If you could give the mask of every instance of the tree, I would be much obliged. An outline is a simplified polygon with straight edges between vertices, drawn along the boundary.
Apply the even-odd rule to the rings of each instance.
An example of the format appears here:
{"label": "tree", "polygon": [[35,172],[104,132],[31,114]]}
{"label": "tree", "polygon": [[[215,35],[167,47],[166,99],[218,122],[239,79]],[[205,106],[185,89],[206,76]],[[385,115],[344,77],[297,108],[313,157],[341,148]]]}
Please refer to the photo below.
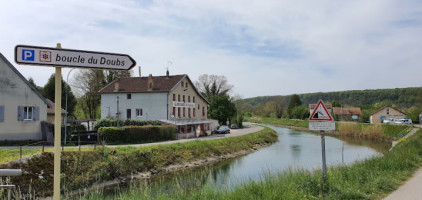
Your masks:
{"label": "tree", "polygon": [[76,74],[74,84],[77,89],[80,96],[80,101],[78,101],[79,105],[84,113],[85,117],[92,119],[97,119],[97,110],[101,103],[101,97],[98,92],[98,91],[104,87],[106,83],[104,74],[103,70],[87,69],[89,70],[81,70]]}
{"label": "tree", "polygon": [[37,86],[34,81],[32,77],[29,77],[28,82],[34,87],[39,91],[37,92],[41,92],[39,93],[43,94],[43,87]]}
{"label": "tree", "polygon": [[293,114],[292,113],[293,108],[297,107],[298,106],[302,105],[302,103],[300,99],[299,95],[295,94],[293,94],[290,100],[287,110],[287,112],[289,116]]}
{"label": "tree", "polygon": [[199,77],[197,81],[195,81],[195,86],[198,90],[207,100],[211,102],[214,98],[228,95],[233,87],[233,85],[228,84],[228,79],[224,76],[212,75],[204,74],[200,76]]}
{"label": "tree", "polygon": [[303,119],[301,120],[308,118],[310,114],[309,109],[308,109],[305,107],[301,105],[299,106],[297,106],[292,109],[292,114],[291,112],[290,118],[297,119]]}
{"label": "tree", "polygon": [[341,107],[341,105],[338,101],[334,100],[331,102],[333,108],[334,107]]}
{"label": "tree", "polygon": [[284,98],[280,96],[281,97],[277,97],[274,99],[275,105],[275,113],[277,118],[281,118],[284,112],[285,108],[285,102]]}
{"label": "tree", "polygon": [[[67,109],[68,115],[73,116],[75,116],[73,114],[76,104],[76,99],[74,95],[70,86],[62,79],[61,82],[62,86],[61,99],[61,107],[65,109],[66,101],[66,92],[68,92],[68,98]],[[54,102],[55,98],[55,74],[52,74],[48,80],[42,91],[42,95],[46,98],[47,98]]]}
{"label": "tree", "polygon": [[127,78],[132,76],[132,71],[126,70],[106,70],[104,71],[105,75],[105,84],[108,84],[112,82],[116,79],[119,78]]}
{"label": "tree", "polygon": [[229,96],[225,95],[223,96],[219,96],[214,98],[211,103],[209,113],[211,118],[216,119],[222,124],[226,124],[227,119],[231,119],[232,117],[236,115],[236,109],[235,105],[231,100]]}

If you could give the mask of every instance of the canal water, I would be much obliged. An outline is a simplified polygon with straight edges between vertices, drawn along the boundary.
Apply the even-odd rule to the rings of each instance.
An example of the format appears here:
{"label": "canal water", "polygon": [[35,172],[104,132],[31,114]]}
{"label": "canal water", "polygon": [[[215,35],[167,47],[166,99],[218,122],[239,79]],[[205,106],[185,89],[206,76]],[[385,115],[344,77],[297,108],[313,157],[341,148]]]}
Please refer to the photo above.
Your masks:
{"label": "canal water", "polygon": [[[214,165],[201,167],[193,170],[189,170],[172,174],[162,175],[154,178],[148,183],[150,190],[154,193],[166,193],[171,192],[176,185],[178,189],[183,188],[202,187],[205,185],[215,188],[227,188],[229,189],[246,181],[263,179],[264,174],[270,174],[279,172],[289,168],[320,169],[322,165],[321,152],[321,140],[320,135],[303,131],[289,129],[279,127],[269,126],[279,134],[279,141],[269,146],[244,156],[222,162]],[[374,156],[382,156],[384,152],[388,149],[388,144],[363,141],[352,140],[345,138],[337,138],[326,135],[326,158],[328,166],[348,164],[370,158]]]}

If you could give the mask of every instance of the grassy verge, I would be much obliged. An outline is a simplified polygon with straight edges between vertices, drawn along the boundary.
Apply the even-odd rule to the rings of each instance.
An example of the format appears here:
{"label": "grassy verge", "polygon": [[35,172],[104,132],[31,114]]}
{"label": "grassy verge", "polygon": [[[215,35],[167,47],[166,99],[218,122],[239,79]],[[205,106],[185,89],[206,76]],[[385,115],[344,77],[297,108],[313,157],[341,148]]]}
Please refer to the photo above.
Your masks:
{"label": "grassy verge", "polygon": [[[336,122],[336,129],[339,135],[350,136],[369,139],[373,139],[388,140],[398,136],[399,133],[409,126],[403,125],[381,124],[367,124],[348,122]],[[292,126],[304,128],[308,128],[310,123],[306,120],[299,120],[280,118],[282,119],[276,118],[271,118],[259,117],[255,116],[245,119],[248,121],[257,123],[272,124],[288,126]]]}
{"label": "grassy verge", "polygon": [[[253,148],[257,145],[261,145],[277,141],[278,135],[271,129],[265,128],[258,132],[237,137],[233,137],[210,140],[194,140],[191,142],[143,147],[119,147],[111,149],[92,151],[73,152],[67,151],[62,153],[62,182],[65,192],[81,188],[85,188],[97,183],[129,175],[138,172],[142,172],[154,170],[159,172],[163,167],[215,155],[223,155]],[[30,194],[34,196],[48,196],[52,194],[53,174],[53,153],[44,153],[39,156],[31,159],[26,163],[17,163],[6,165],[0,165],[0,168],[20,168],[28,173],[21,176],[11,178],[12,183],[18,185],[22,194]]]}
{"label": "grassy verge", "polygon": [[261,117],[253,116],[255,117],[246,118],[245,121],[247,121],[257,123],[276,124],[289,126],[306,127],[306,129],[309,125],[307,120],[298,120],[282,118],[275,118],[265,117]]}
{"label": "grassy verge", "polygon": [[[240,186],[233,189],[227,189],[217,190],[210,185],[186,188],[177,185],[174,187],[181,187],[174,193],[169,194],[161,193],[155,196],[147,186],[134,186],[127,192],[118,194],[114,197],[108,199],[179,199],[183,200],[190,199],[249,199],[253,200],[258,199],[381,199],[393,191],[416,171],[422,164],[422,129],[413,136],[399,144],[391,151],[382,157],[378,157],[359,162],[349,166],[342,166],[330,167],[327,174],[328,184],[324,185],[321,170],[311,171],[299,169],[292,169],[277,173],[263,175],[262,181],[249,181]],[[87,195],[82,199],[107,199],[99,192]]]}

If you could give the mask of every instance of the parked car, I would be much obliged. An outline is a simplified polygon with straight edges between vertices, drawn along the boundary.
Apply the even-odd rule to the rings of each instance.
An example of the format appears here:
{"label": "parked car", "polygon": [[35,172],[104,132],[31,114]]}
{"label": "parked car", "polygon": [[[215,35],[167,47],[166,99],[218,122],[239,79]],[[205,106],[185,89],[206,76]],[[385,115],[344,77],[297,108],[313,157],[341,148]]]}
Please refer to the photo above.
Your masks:
{"label": "parked car", "polygon": [[229,134],[230,132],[230,128],[228,126],[222,125],[224,126],[220,126],[218,129],[218,130],[215,131],[215,134]]}
{"label": "parked car", "polygon": [[396,119],[390,118],[386,118],[388,119],[384,119],[383,122],[383,123],[388,124],[394,124]]}
{"label": "parked car", "polygon": [[238,129],[239,128],[237,124],[231,124],[230,127],[230,129]]}
{"label": "parked car", "polygon": [[410,119],[399,119],[394,122],[397,124],[412,124],[412,120]]}

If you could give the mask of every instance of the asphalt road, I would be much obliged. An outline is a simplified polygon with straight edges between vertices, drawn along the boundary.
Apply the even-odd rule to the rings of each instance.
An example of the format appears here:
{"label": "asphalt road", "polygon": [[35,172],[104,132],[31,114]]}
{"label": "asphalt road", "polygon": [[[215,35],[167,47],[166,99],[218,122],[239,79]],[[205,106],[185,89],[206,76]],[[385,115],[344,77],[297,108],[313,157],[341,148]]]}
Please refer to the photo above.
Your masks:
{"label": "asphalt road", "polygon": [[386,197],[384,200],[421,200],[422,198],[422,167],[415,172],[415,173],[412,178],[408,180],[405,184],[401,186],[395,191]]}

